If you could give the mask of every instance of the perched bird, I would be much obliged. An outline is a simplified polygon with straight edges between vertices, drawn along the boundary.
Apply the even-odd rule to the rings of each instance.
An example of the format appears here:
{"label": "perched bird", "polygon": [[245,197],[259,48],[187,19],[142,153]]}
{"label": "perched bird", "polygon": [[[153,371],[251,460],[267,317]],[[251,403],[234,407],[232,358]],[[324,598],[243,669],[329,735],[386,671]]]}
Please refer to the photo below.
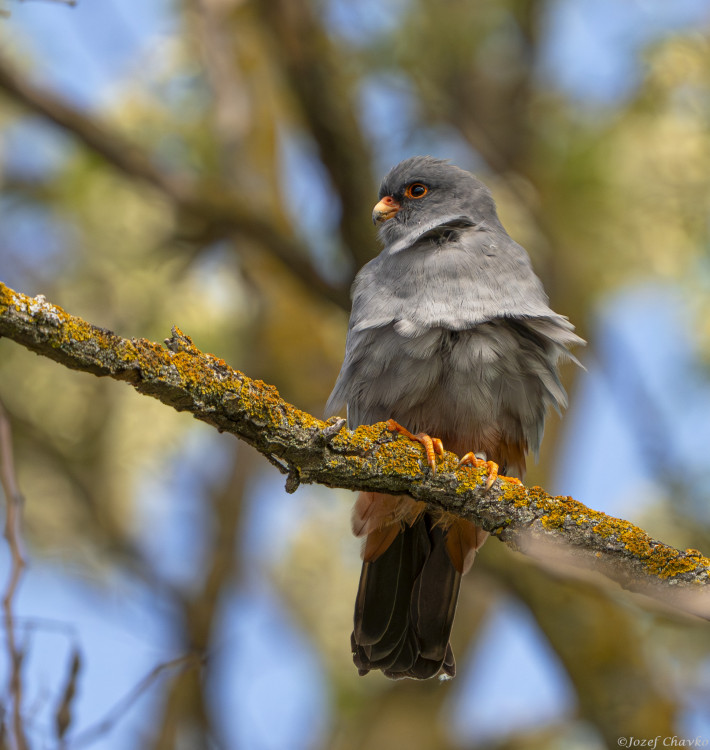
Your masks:
{"label": "perched bird", "polygon": [[[349,429],[388,420],[390,427],[424,444],[430,469],[436,471],[436,454],[446,448],[464,456],[461,463],[488,464],[489,486],[499,472],[522,480],[526,453],[539,451],[547,408],[566,407],[566,395],[556,371],[559,358],[573,358],[567,348],[584,343],[568,320],[550,309],[548,299],[524,249],[509,237],[499,220],[490,190],[470,173],[430,156],[415,156],[399,163],[383,178],[373,215],[384,249],[359,271],[355,281],[344,363],[325,410],[331,414],[346,406]],[[469,569],[488,532],[470,522],[445,513],[432,511],[409,497],[360,492],[353,511],[353,534],[363,538],[363,565],[355,607],[352,655],[361,675],[378,668],[388,677],[425,679],[440,674],[455,676],[455,662],[449,641],[462,575]]]}

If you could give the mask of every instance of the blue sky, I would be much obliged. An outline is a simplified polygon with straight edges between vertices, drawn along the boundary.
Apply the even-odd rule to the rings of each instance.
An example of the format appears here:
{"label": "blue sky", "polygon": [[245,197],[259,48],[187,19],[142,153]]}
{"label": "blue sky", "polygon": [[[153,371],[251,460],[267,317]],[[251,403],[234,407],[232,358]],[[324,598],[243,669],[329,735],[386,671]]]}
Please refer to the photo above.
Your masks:
{"label": "blue sky", "polygon": [[[678,334],[688,313],[674,291],[642,286],[605,301],[591,327],[597,345],[564,422],[567,437],[553,489],[613,514],[633,517],[654,475],[619,407],[617,364],[631,353],[637,367],[647,374],[655,403],[673,427],[668,449],[673,457],[683,455],[699,477],[707,474],[707,462],[699,446],[710,443],[708,426],[702,416],[710,411],[707,383],[695,373],[692,342]],[[63,569],[57,561],[35,562],[26,576],[19,597],[20,613],[27,618],[48,618],[60,625],[32,633],[28,699],[44,706],[41,720],[48,723],[52,705],[45,696],[62,680],[73,644],[81,644],[85,667],[80,684],[78,725],[83,727],[100,717],[158,662],[175,656],[165,620],[153,613],[151,594],[134,582],[113,575],[98,585],[77,568]],[[217,640],[220,658],[215,701],[226,747],[298,750],[316,746],[327,730],[329,700],[325,678],[306,635],[294,628],[266,577],[257,575],[226,602]],[[126,4],[83,1],[74,9],[55,3],[13,3],[3,36],[20,34],[37,64],[37,77],[82,107],[93,108],[110,99],[117,85],[148,60],[158,60],[163,41],[176,30],[169,0]],[[708,19],[708,3],[695,0],[620,3],[616,0],[560,0],[554,3],[546,24],[547,52],[538,75],[588,107],[608,108],[632,92],[642,70],[638,55],[642,45],[670,28],[686,28]],[[522,728],[568,716],[573,709],[566,677],[528,616],[519,606],[504,601],[486,624],[478,648],[468,657],[474,669],[460,669],[460,682],[448,707],[454,729],[461,738],[492,737],[501,730],[496,707],[515,707],[508,728]],[[216,475],[227,452],[223,438],[198,424],[179,456],[167,456],[164,477],[181,467],[177,482],[145,478],[143,507],[150,527],[162,532],[144,540],[145,550],[166,575],[184,583],[202,554],[194,542],[207,466]],[[268,477],[253,492],[247,545],[266,551],[266,518],[277,524],[284,542],[295,505],[280,489],[280,477]],[[40,127],[16,133],[15,147],[22,167],[38,174],[59,158],[68,141]],[[395,142],[385,159],[394,160],[417,147],[464,163],[473,155],[447,132],[418,133],[421,143]],[[396,13],[406,3],[362,3],[375,11],[360,13],[360,28],[343,1],[334,4],[333,20],[354,35],[367,32],[374,17],[380,30],[396,20]],[[100,744],[104,749],[119,750],[135,747],[140,718],[150,715],[152,691]],[[363,91],[363,104],[377,122],[391,119],[393,87]],[[684,728],[710,738],[710,716],[703,704],[688,709]],[[286,170],[302,174],[303,152],[284,144]],[[688,388],[699,408],[683,420],[673,419]],[[396,82],[398,112],[406,111],[408,91]],[[617,477],[612,485],[597,468],[602,464]]]}

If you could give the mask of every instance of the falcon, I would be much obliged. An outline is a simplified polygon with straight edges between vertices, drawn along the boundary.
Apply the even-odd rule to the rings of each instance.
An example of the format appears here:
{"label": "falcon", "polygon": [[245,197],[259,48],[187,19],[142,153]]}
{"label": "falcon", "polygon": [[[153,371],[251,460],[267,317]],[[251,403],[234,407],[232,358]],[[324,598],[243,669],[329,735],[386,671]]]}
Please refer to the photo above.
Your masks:
{"label": "falcon", "polygon": [[[539,450],[548,408],[563,409],[568,402],[557,372],[559,361],[573,358],[568,348],[584,343],[567,318],[554,312],[523,248],[511,239],[499,221],[491,191],[473,175],[445,161],[417,155],[394,166],[383,179],[373,214],[384,249],[359,271],[354,283],[344,362],[325,410],[331,415],[346,407],[349,428],[387,421],[390,428],[422,443],[432,472],[444,447],[462,456],[461,464],[486,465],[489,487],[499,472],[519,482],[525,476],[526,454]],[[404,496],[362,492],[356,500],[352,519],[353,533],[362,539],[362,570],[357,594],[351,642],[354,662],[361,675],[380,669],[387,677],[425,679],[438,675],[455,676],[455,659],[449,642],[461,580],[488,534],[479,526]]]}

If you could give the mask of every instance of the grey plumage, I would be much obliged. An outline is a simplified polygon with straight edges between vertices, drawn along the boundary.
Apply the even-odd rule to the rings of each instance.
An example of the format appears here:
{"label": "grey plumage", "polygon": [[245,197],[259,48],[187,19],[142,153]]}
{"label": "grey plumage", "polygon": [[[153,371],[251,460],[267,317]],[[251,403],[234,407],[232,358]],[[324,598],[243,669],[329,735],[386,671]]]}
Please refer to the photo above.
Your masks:
{"label": "grey plumage", "polygon": [[[556,370],[560,358],[573,358],[567,349],[582,342],[567,319],[551,310],[545,292],[523,248],[512,240],[501,225],[489,190],[476,177],[443,161],[427,157],[414,157],[395,166],[383,180],[379,196],[399,208],[378,230],[385,249],[359,272],[353,287],[353,303],[343,366],[325,410],[330,414],[347,406],[349,428],[392,418],[411,431],[441,437],[449,450],[482,452],[501,466],[501,471],[523,478],[525,452],[539,450],[547,408],[564,409],[567,399]],[[432,523],[425,514],[396,521],[403,531],[385,553],[364,562],[353,637],[354,657],[361,671],[380,667],[390,676],[428,677],[434,666],[423,656],[427,649],[435,654],[436,669],[454,673],[448,638],[460,577],[452,574],[452,562],[443,553],[442,524]],[[378,625],[388,634],[374,644],[363,633],[363,622],[378,621],[377,607],[385,611],[393,579],[399,582],[395,599],[400,602],[395,626],[390,612]],[[449,581],[443,602],[433,582],[437,577]],[[368,533],[380,532],[388,519],[367,525]],[[425,645],[426,633],[438,633],[433,649]],[[421,198],[410,195],[411,185],[420,186]],[[399,579],[391,572],[399,564]]]}

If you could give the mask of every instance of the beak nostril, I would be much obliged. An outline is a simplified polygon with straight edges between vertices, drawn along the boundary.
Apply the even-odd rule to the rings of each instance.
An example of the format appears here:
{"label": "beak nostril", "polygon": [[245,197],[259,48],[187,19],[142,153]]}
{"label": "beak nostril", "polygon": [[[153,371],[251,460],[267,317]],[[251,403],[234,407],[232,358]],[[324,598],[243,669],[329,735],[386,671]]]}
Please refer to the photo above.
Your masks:
{"label": "beak nostril", "polygon": [[375,206],[372,214],[373,222],[376,224],[390,219],[397,214],[401,207],[398,201],[391,196],[385,196]]}

